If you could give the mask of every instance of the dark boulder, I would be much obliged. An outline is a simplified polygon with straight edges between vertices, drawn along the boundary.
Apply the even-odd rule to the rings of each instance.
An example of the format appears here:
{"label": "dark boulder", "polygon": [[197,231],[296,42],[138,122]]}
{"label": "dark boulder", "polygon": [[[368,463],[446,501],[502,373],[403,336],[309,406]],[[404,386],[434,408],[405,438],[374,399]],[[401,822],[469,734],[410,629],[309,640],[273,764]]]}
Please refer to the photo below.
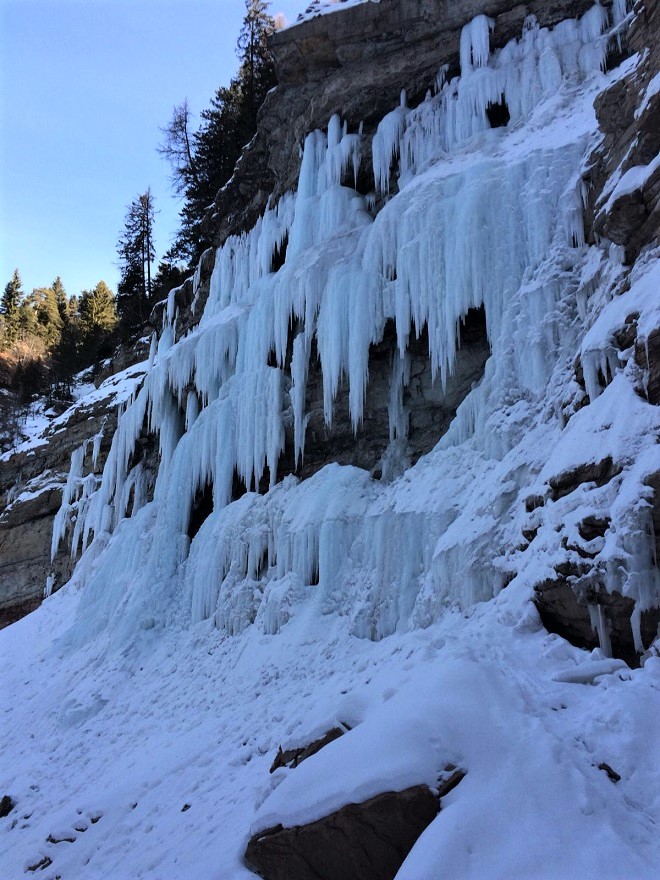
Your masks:
{"label": "dark boulder", "polygon": [[281,767],[295,768],[305,760],[315,754],[331,742],[337,739],[345,733],[349,729],[347,726],[344,728],[336,727],[329,730],[321,737],[315,740],[306,746],[301,748],[283,750],[279,747],[276,757],[270,769],[270,773]]}
{"label": "dark boulder", "polygon": [[426,785],[418,785],[399,792],[383,793],[360,804],[350,804],[315,822],[291,828],[275,827],[254,835],[248,843],[245,857],[246,865],[267,880],[392,880],[414,844],[439,811],[439,799]]}
{"label": "dark boulder", "polygon": [[15,803],[13,799],[8,795],[4,795],[0,800],[0,818],[3,818],[9,814],[15,807]]}

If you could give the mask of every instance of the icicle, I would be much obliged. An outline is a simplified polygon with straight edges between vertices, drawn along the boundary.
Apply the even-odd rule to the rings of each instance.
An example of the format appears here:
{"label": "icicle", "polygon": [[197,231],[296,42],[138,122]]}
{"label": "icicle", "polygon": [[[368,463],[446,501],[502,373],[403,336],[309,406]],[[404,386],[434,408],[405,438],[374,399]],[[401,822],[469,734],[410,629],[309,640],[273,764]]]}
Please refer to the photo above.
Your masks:
{"label": "icicle", "polygon": [[157,335],[154,330],[151,337],[149,354],[148,359],[148,364],[150,370],[155,361],[157,352]]}
{"label": "icicle", "polygon": [[580,30],[583,43],[580,53],[580,64],[583,74],[587,74],[595,69],[605,70],[607,47],[607,41],[601,36],[607,25],[607,11],[597,2],[593,7],[586,12],[580,21]]}
{"label": "icicle", "polygon": [[391,167],[392,163],[396,156],[400,155],[401,149],[400,143],[405,129],[407,111],[405,105],[405,92],[402,92],[402,101],[401,105],[385,116],[381,121],[373,138],[372,145],[373,167],[376,189],[379,194],[389,192]]}
{"label": "icicle", "polygon": [[70,518],[74,507],[74,503],[81,488],[83,466],[86,450],[85,442],[72,453],[70,468],[63,494],[61,506],[54,519],[51,543],[51,561],[55,558],[61,542],[65,536],[67,528],[70,524]]}
{"label": "icicle", "polygon": [[469,24],[463,27],[460,40],[460,63],[462,76],[476,68],[483,67],[487,64],[490,53],[490,33],[494,28],[495,22],[485,15],[478,15]]}
{"label": "icicle", "polygon": [[101,430],[93,437],[92,458],[92,468],[96,468],[103,438],[104,432],[102,427]]}
{"label": "icicle", "polygon": [[199,404],[197,396],[193,391],[189,391],[187,397],[186,408],[185,427],[186,431],[190,429],[196,420],[199,414]]}
{"label": "icicle", "polygon": [[173,324],[175,316],[176,299],[175,301],[176,287],[169,292],[167,299],[166,319],[169,324]]}
{"label": "icicle", "polygon": [[612,8],[613,20],[614,25],[617,26],[621,24],[625,19],[628,13],[628,0],[613,0]]}
{"label": "icicle", "polygon": [[201,284],[201,273],[202,261],[204,257],[204,253],[197,264],[193,278],[193,299],[191,305],[191,311],[193,315],[196,313]]}
{"label": "icicle", "polygon": [[300,333],[294,338],[291,366],[292,385],[290,392],[294,415],[294,454],[296,465],[304,457],[305,435],[307,420],[305,409],[308,365],[309,361],[309,340],[305,333]]}
{"label": "icicle", "polygon": [[591,625],[593,629],[598,635],[600,647],[606,657],[612,657],[612,649],[610,635],[610,626],[605,614],[604,607],[599,604],[588,604]]}

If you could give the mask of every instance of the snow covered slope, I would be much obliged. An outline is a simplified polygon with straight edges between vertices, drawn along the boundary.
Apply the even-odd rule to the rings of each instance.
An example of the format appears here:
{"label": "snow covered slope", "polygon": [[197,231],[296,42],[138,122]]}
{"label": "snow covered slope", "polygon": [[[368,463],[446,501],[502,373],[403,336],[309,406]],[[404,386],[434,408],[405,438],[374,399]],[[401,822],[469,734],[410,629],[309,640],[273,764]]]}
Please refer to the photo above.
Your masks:
{"label": "snow covered slope", "polygon": [[[564,21],[551,32],[529,21],[520,39],[491,54],[489,19],[481,15],[463,29],[460,77],[444,82],[416,108],[402,100],[381,122],[372,144],[374,193],[363,195],[354,188],[363,156],[363,136],[335,117],[305,140],[298,187],[267,210],[251,231],[228,239],[218,253],[200,324],[177,342],[174,293],[141,390],[124,406],[98,491],[89,493],[77,461],[54,537],[54,551],[69,528],[86,549],[70,583],[36,612],[0,634],[6,694],[0,788],[17,802],[2,824],[1,876],[19,877],[36,866],[49,878],[250,878],[242,857],[251,834],[313,822],[350,803],[422,783],[435,789],[445,766],[459,766],[468,772],[406,858],[397,880],[433,878],[654,878],[660,866],[657,831],[660,778],[657,767],[660,661],[643,629],[660,600],[654,552],[650,479],[658,470],[659,408],[650,402],[632,348],[614,348],[613,336],[634,312],[638,341],[658,326],[659,253],[648,249],[631,269],[622,265],[620,247],[585,242],[583,173],[599,135],[592,102],[604,89],[635,68],[637,56],[604,75],[608,14],[597,4],[578,21]],[[360,432],[373,347],[394,327],[388,412],[390,442],[379,468],[382,480],[361,468],[331,464],[304,481],[295,476],[308,440],[307,381],[317,357],[322,367],[324,416],[329,424],[343,405]],[[432,372],[441,388],[454,373],[463,320],[483,308],[491,354],[482,380],[470,391],[438,445],[410,468],[407,450],[411,339],[426,331]],[[586,652],[543,628],[532,598],[563,570],[583,589],[600,646]],[[339,723],[351,729],[299,767],[267,773],[278,747],[301,747]],[[637,669],[608,658],[616,644],[603,596],[626,601]],[[144,478],[138,444],[147,434],[159,438],[161,463],[154,487]],[[605,523],[600,534],[586,534],[586,523]],[[495,105],[508,123],[492,128]]]}

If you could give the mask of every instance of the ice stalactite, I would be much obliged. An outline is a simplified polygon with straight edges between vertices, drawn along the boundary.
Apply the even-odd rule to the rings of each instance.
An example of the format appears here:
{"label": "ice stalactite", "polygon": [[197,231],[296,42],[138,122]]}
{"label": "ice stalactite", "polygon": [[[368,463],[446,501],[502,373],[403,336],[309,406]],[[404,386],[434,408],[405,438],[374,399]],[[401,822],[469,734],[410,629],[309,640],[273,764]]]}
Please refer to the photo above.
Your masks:
{"label": "ice stalactite", "polygon": [[377,192],[384,193],[389,192],[392,161],[400,155],[400,148],[401,139],[406,127],[406,120],[408,112],[406,104],[406,94],[404,89],[401,93],[400,105],[385,116],[379,124],[372,142],[372,156],[374,175]]}
{"label": "ice stalactite", "polygon": [[490,34],[496,23],[485,15],[478,15],[471,22],[462,29],[460,41],[460,59],[461,75],[464,76],[475,69],[484,67],[488,63],[490,55]]}
{"label": "ice stalactite", "polygon": [[[87,447],[87,441],[73,452],[69,472],[63,493],[61,505],[55,517],[51,543],[51,560],[55,558],[67,530],[70,526],[74,513],[78,511],[78,504],[85,481],[83,474],[83,468]],[[76,548],[72,543],[71,554],[75,556]]]}

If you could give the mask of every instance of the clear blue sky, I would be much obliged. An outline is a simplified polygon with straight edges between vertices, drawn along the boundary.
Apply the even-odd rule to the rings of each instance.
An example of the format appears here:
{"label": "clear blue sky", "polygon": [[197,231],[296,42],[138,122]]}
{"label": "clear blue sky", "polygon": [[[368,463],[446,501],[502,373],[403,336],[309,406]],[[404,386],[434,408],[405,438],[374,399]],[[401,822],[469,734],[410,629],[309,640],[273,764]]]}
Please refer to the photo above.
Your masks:
{"label": "clear blue sky", "polygon": [[[25,291],[50,284],[59,273],[70,296],[104,279],[115,290],[118,277],[115,247],[129,202],[150,185],[156,201],[156,242],[158,258],[166,250],[177,225],[178,203],[170,191],[168,166],[155,150],[174,105],[186,98],[195,114],[206,107],[218,86],[228,83],[237,68],[235,44],[245,9],[243,0],[0,0],[0,292],[18,266]],[[282,12],[289,22],[307,5],[306,0],[273,0],[270,13]]]}

